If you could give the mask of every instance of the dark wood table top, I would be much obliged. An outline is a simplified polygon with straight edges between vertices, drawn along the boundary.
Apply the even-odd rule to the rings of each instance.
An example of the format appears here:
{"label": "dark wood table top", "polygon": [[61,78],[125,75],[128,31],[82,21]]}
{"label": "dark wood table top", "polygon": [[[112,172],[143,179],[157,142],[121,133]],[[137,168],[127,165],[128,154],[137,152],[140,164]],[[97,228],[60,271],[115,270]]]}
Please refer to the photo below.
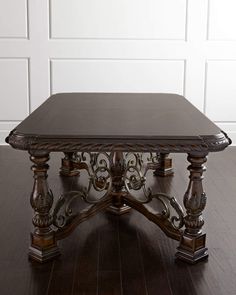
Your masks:
{"label": "dark wood table top", "polygon": [[60,93],[52,96],[13,130],[7,140],[14,148],[29,150],[72,151],[76,150],[81,151],[103,150],[108,151],[115,150],[132,151],[182,152],[195,151],[216,151],[223,150],[231,141],[219,128],[182,96],[174,94],[155,93],[157,94],[125,93]]}

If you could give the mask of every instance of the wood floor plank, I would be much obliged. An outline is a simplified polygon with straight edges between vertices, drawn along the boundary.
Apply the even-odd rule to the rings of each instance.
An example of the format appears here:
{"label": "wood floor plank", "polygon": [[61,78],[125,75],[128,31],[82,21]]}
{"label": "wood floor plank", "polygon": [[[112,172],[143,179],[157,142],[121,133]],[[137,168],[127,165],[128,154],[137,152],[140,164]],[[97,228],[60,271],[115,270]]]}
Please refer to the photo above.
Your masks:
{"label": "wood floor plank", "polygon": [[120,262],[118,234],[118,216],[113,216],[112,214],[106,213],[106,216],[105,214],[107,220],[103,227],[99,227],[99,238],[100,242],[99,255],[99,271],[120,271]]}
{"label": "wood floor plank", "polygon": [[72,294],[81,295],[88,295],[97,294],[98,284],[98,262],[99,240],[99,236],[98,229],[95,224],[94,230],[89,222],[81,224],[78,230],[77,242],[78,242],[76,255],[75,260],[75,266],[74,268]]}
{"label": "wood floor plank", "polygon": [[120,254],[118,234],[118,217],[108,213],[105,214],[107,221],[103,226],[99,228],[99,252],[98,275],[98,294],[122,294],[120,262]]}
{"label": "wood floor plank", "polygon": [[48,294],[50,282],[54,266],[54,262],[49,262],[45,264],[42,265],[37,263],[31,262],[31,266],[30,281],[29,288],[25,294],[27,294],[31,295],[31,294],[35,295]]}
{"label": "wood floor plank", "polygon": [[164,265],[159,246],[159,239],[164,235],[160,234],[160,229],[156,228],[156,225],[152,224],[147,220],[140,216],[139,217],[142,221],[142,228],[138,228],[138,238],[140,245],[143,264],[146,282],[148,295],[156,295],[158,292],[163,295],[172,295],[171,287],[169,282],[169,278]]}
{"label": "wood floor plank", "polygon": [[120,271],[101,271],[99,272],[98,283],[98,295],[121,295],[122,293],[120,281]]}
{"label": "wood floor plank", "polygon": [[144,275],[142,263],[141,254],[138,243],[138,238],[136,228],[130,224],[129,219],[132,218],[131,214],[126,214],[120,217],[119,222],[119,239],[121,255],[121,267],[122,281],[123,295],[129,294],[146,295],[147,293],[146,283]]}
{"label": "wood floor plank", "polygon": [[[47,293],[49,295],[62,295],[67,293],[71,294],[73,286],[73,273],[75,262],[76,250],[77,244],[74,236],[71,236],[66,239],[59,242],[59,244],[61,251],[61,256],[54,260],[54,262],[50,280]],[[64,193],[72,190],[74,178],[72,177],[61,177],[58,175],[58,171],[52,171],[56,168],[53,166],[50,172],[50,179],[52,184],[55,177],[55,183],[59,183],[61,184],[53,189],[54,194],[57,198]]]}

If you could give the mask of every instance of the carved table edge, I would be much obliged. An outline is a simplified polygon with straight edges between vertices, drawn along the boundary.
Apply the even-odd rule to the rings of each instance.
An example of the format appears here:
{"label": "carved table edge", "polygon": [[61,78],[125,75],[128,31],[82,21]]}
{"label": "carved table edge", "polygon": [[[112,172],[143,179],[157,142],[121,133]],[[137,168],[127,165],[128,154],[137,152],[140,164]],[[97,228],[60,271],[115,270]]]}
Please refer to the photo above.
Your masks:
{"label": "carved table edge", "polygon": [[19,133],[16,128],[10,132],[10,133],[6,140],[7,143],[16,149],[32,151],[46,151],[50,152],[55,151],[104,151],[108,152],[115,151],[119,151],[148,152],[177,153],[192,153],[190,152],[202,153],[215,152],[224,150],[224,149],[233,142],[231,140],[223,130],[219,134],[207,136],[199,136],[195,138],[158,138],[148,139],[144,137],[139,139],[129,138],[93,138],[53,137],[43,137],[35,135],[27,135]]}

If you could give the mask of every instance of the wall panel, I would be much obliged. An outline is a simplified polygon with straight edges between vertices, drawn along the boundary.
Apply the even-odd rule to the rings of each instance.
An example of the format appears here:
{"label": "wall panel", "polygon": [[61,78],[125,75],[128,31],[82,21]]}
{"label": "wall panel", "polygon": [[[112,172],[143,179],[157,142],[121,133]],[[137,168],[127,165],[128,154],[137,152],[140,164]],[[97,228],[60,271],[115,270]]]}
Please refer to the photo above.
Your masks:
{"label": "wall panel", "polygon": [[28,102],[29,98],[28,91],[28,59],[16,59],[0,59],[0,96],[1,106],[5,106],[0,108],[0,121],[7,120],[11,121],[14,120],[21,120],[25,118],[28,114]]}
{"label": "wall panel", "polygon": [[186,0],[118,0],[68,0],[51,0],[51,38],[75,38],[128,39],[185,39],[185,34]]}
{"label": "wall panel", "polygon": [[209,36],[208,36],[210,40],[236,40],[236,19],[235,15],[236,9],[236,1],[234,0],[209,0]]}
{"label": "wall panel", "polygon": [[145,60],[79,60],[72,59],[68,60],[51,60],[52,92],[70,92],[74,91],[83,92],[172,92],[182,94],[183,92],[184,74],[184,61]]}
{"label": "wall panel", "polygon": [[27,38],[27,24],[28,26],[27,16],[28,12],[27,11],[27,0],[0,0],[0,38]]}
{"label": "wall panel", "polygon": [[207,62],[206,67],[206,113],[212,120],[221,122],[222,121],[229,122],[235,121],[236,97],[236,85],[235,81],[236,73],[236,60],[211,60]]}

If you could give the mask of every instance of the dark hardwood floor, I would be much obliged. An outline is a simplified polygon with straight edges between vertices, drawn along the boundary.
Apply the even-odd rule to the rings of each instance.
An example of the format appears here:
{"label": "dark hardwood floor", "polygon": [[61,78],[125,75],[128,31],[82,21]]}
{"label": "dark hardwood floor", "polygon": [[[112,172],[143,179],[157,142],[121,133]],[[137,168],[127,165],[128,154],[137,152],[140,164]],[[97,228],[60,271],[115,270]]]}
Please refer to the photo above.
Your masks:
{"label": "dark hardwood floor", "polygon": [[[209,259],[194,265],[188,265],[174,259],[177,243],[164,235],[159,228],[137,212],[133,211],[129,214],[118,217],[110,215],[106,213],[100,214],[81,224],[71,236],[60,242],[60,246],[62,254],[58,259],[43,265],[28,261],[27,255],[31,225],[32,211],[29,204],[29,198],[33,181],[30,169],[31,164],[26,153],[2,146],[0,152],[0,295],[50,294],[113,295],[158,295],[183,295],[187,294],[196,295],[236,295],[236,289],[236,148],[232,147],[223,152],[209,155],[205,176],[204,185],[208,198],[207,208],[204,212],[205,222],[204,228],[207,233],[207,243],[209,250]],[[158,189],[174,195],[181,200],[187,186],[188,180],[187,163],[185,155],[174,154],[173,158],[175,173],[174,177],[161,178],[155,177],[150,180],[151,185]],[[50,186],[54,193],[55,200],[64,191],[76,188],[82,180],[77,178],[63,178],[58,175],[62,154],[51,154],[49,180]]]}

